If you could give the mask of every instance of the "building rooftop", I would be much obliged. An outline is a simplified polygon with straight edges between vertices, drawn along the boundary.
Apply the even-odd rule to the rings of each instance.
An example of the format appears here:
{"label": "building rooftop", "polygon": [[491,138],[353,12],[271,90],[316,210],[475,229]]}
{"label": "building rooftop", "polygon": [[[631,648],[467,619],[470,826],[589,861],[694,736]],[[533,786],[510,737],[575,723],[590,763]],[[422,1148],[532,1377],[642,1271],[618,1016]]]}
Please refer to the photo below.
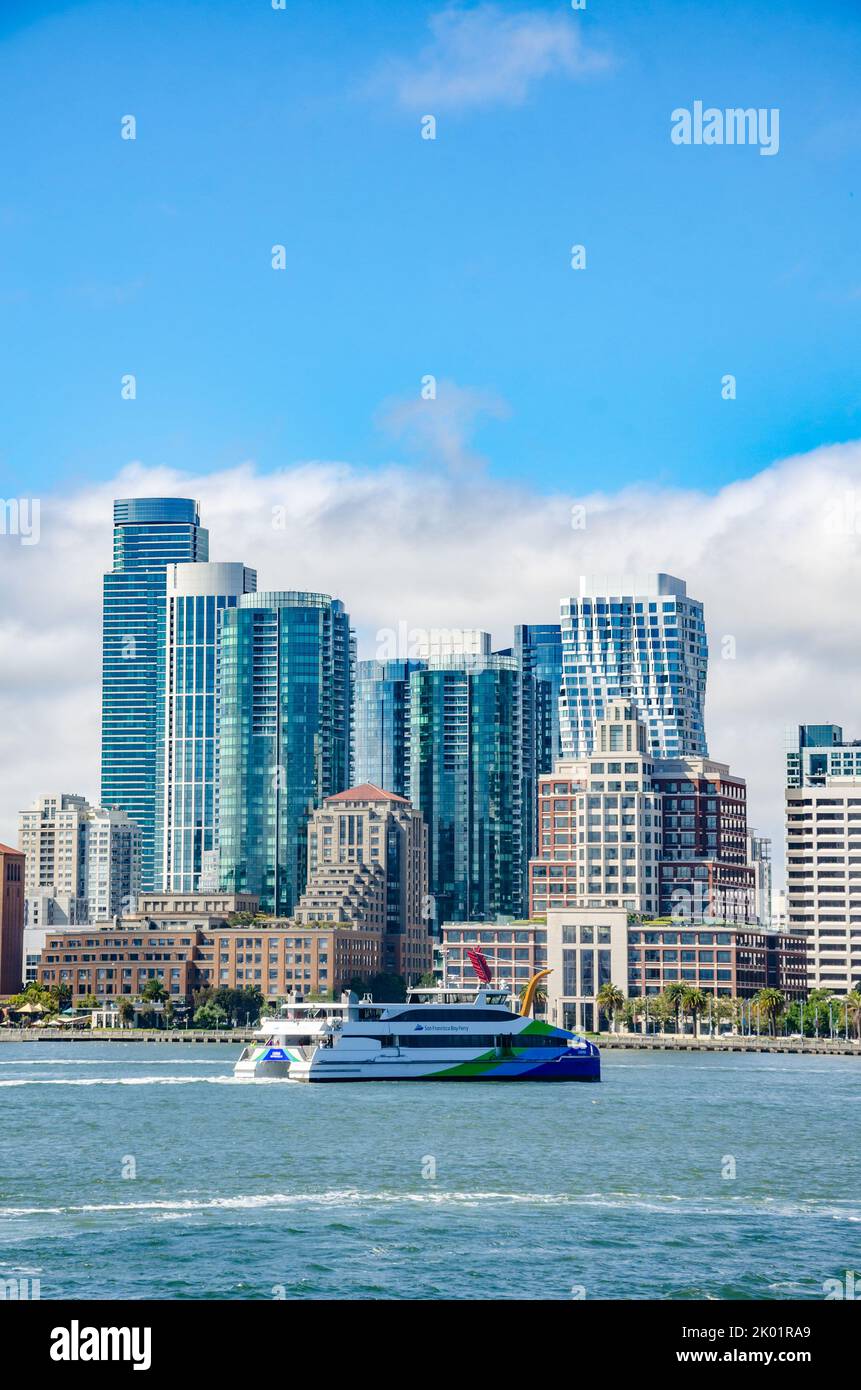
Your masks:
{"label": "building rooftop", "polygon": [[378,801],[391,801],[407,805],[410,804],[407,798],[391,792],[386,791],[370,783],[364,783],[335,795],[325,798],[325,804],[345,802]]}

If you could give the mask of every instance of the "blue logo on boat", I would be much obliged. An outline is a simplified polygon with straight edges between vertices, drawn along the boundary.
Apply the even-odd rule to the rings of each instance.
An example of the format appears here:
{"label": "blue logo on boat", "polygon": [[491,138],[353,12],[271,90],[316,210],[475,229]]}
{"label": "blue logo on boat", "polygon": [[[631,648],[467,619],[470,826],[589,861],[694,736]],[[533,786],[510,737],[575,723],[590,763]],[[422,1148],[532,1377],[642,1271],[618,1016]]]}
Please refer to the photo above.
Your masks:
{"label": "blue logo on boat", "polygon": [[264,1060],[287,1060],[286,1054],[282,1049],[272,1048],[266,1054]]}
{"label": "blue logo on boat", "polygon": [[417,1024],[414,1031],[424,1031],[423,1026],[424,1025],[418,1024]]}

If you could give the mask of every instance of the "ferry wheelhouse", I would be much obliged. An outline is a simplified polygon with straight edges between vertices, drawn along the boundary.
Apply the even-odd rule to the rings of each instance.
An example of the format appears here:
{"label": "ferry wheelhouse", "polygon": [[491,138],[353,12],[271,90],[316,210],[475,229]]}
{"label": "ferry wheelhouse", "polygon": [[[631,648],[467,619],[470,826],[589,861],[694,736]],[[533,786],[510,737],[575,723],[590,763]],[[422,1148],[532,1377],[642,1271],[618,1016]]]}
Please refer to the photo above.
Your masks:
{"label": "ferry wheelhouse", "polygon": [[521,1012],[512,1011],[508,992],[483,982],[476,988],[411,988],[404,1003],[378,1003],[349,992],[337,1003],[287,1005],[281,1017],[260,1020],[259,1043],[246,1048],[236,1065],[235,1075],[258,1078],[272,1076],[307,1082],[391,1080],[485,1080],[600,1081],[600,1053],[594,1043],[529,1015],[536,979],[532,979]]}

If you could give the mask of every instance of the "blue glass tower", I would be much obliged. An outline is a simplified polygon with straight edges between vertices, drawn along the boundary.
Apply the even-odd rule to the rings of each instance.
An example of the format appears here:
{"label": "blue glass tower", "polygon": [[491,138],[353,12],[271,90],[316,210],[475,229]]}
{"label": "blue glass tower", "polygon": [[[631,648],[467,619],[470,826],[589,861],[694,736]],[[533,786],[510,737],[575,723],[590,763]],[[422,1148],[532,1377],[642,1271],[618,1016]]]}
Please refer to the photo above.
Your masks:
{"label": "blue glass tower", "polygon": [[531,712],[524,709],[524,724],[531,723],[533,732],[526,731],[527,746],[534,745],[537,775],[552,771],[555,763],[562,756],[559,716],[559,700],[562,678],[562,639],[560,623],[550,624],[524,624],[516,626],[514,652],[524,676],[531,676],[534,681],[534,693]]}
{"label": "blue glass tower", "polygon": [[218,832],[222,885],[226,890],[257,894],[264,910],[288,916],[305,888],[307,876],[307,821],[323,799],[350,787],[350,738],[354,640],[343,604],[320,593],[264,592],[242,596],[235,607],[224,609],[221,620],[219,687],[219,791]]}
{"label": "blue glass tower", "polygon": [[186,498],[133,498],[114,501],[114,569],[104,576],[101,772],[101,804],[122,809],[141,827],[141,887],[144,892],[160,886],[157,826],[162,775],[164,723],[165,580],[167,564],[208,560],[208,532],[200,526],[198,503]]}
{"label": "blue glass tower", "polygon": [[435,899],[435,920],[489,920],[500,914],[522,913],[524,884],[520,677],[516,657],[499,655],[434,658],[411,676],[410,799],[427,823],[430,892]]}
{"label": "blue glass tower", "polygon": [[412,672],[421,669],[425,663],[418,660],[366,660],[357,663],[354,690],[353,734],[354,746],[353,778],[358,785],[367,783],[409,798],[410,699],[410,679]]}

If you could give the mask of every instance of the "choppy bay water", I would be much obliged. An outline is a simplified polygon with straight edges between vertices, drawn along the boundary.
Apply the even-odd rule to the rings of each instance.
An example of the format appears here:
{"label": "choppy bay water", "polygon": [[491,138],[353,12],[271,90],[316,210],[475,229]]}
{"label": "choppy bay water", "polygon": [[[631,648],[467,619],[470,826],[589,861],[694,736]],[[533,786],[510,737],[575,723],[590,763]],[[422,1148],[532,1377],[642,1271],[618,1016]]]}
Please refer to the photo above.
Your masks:
{"label": "choppy bay water", "polygon": [[588,1298],[823,1298],[823,1281],[861,1267],[861,1065],[856,1059],[604,1052],[602,1085],[397,1084],[309,1086],[232,1081],[237,1046],[0,1044],[0,1278],[39,1278],[42,1298],[568,1298],[581,1287]]}

